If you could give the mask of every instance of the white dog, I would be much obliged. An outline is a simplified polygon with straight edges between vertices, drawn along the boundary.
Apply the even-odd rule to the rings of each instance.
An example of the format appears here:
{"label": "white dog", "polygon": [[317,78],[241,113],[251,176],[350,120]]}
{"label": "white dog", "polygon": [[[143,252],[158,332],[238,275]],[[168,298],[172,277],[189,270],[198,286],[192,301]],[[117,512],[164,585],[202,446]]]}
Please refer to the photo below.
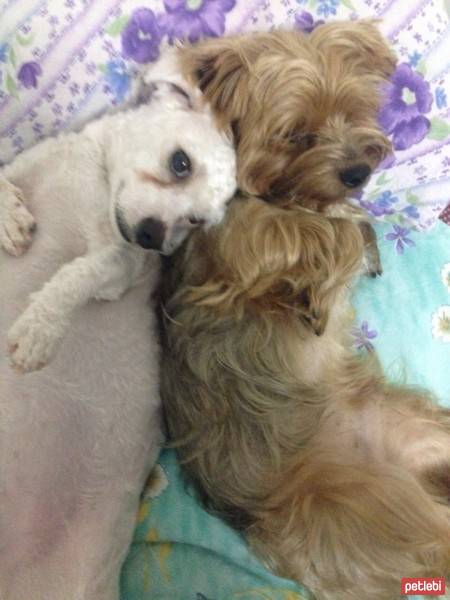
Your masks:
{"label": "white dog", "polygon": [[[208,109],[200,106],[192,89],[174,82],[155,81],[146,87],[138,105],[94,122],[81,131],[43,142],[0,171],[0,245],[15,258],[0,256],[2,308],[0,315],[0,340],[10,348],[0,359],[0,592],[1,600],[118,600],[118,574],[132,536],[139,494],[162,441],[158,389],[158,345],[154,315],[147,305],[159,273],[158,252],[170,254],[196,225],[218,223],[235,188],[235,160],[231,141],[216,130]],[[14,371],[35,371],[47,363],[62,336],[56,355],[44,369],[24,376]],[[33,249],[25,251],[33,239]],[[107,303],[94,300],[118,300]]]}
{"label": "white dog", "polygon": [[8,182],[13,182],[19,189],[4,184],[0,194],[0,244],[13,255],[20,255],[31,241],[35,223],[19,190],[32,182],[31,201],[38,202],[41,194],[52,195],[54,203],[68,202],[66,218],[76,223],[87,245],[83,255],[67,264],[37,293],[33,295],[29,306],[9,332],[8,343],[13,364],[21,371],[32,371],[46,364],[56,343],[67,329],[72,312],[91,299],[116,300],[148,272],[149,248],[170,255],[195,225],[219,223],[235,187],[233,151],[229,143],[214,129],[209,114],[190,111],[191,99],[179,86],[165,81],[150,86],[149,102],[135,109],[101,119],[87,127],[82,134],[72,134],[42,143],[16,160],[3,174]]}

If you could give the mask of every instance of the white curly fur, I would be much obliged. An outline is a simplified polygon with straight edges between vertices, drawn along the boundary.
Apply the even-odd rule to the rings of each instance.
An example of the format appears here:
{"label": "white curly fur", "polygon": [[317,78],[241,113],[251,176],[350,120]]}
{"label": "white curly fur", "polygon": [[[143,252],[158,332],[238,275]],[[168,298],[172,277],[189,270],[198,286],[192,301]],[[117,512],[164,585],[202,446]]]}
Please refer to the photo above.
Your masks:
{"label": "white curly fur", "polygon": [[[224,214],[225,204],[235,189],[233,152],[229,142],[214,129],[209,113],[190,111],[190,100],[170,83],[159,82],[152,85],[150,102],[137,108],[106,117],[90,125],[80,134],[72,134],[42,143],[19,158],[3,171],[6,181],[0,189],[0,243],[6,251],[16,256],[24,252],[31,242],[34,220],[26,207],[19,187],[29,170],[39,164],[42,171],[41,187],[46,185],[47,174],[56,190],[55,201],[61,202],[60,195],[70,196],[76,205],[88,249],[84,255],[61,268],[39,293],[33,295],[29,306],[9,332],[7,341],[12,362],[19,371],[27,372],[40,368],[48,362],[56,343],[64,333],[74,310],[92,298],[113,300],[118,298],[137,282],[146,269],[148,253],[123,238],[118,227],[118,212],[132,242],[136,226],[148,217],[164,222],[166,233],[162,250],[168,254],[181,243],[191,228],[190,217],[211,224],[219,222]],[[180,147],[186,152],[193,164],[192,176],[178,183],[169,169],[169,157]]]}
{"label": "white curly fur", "polygon": [[[166,227],[162,253],[171,253],[193,227],[192,218],[208,225],[219,221],[235,188],[235,160],[231,141],[215,128],[209,110],[194,101],[194,92],[181,81],[167,82],[157,80],[139,90],[140,102],[123,111],[96,120],[79,133],[71,133],[43,142],[0,171],[0,244],[6,252],[0,258],[0,285],[2,289],[2,310],[0,314],[0,341],[10,349],[0,356],[0,600],[119,600],[118,574],[131,539],[139,495],[162,441],[158,387],[158,345],[154,315],[147,305],[159,275],[159,256],[136,245],[136,228],[143,219],[153,218],[163,222]],[[170,156],[180,147],[190,157],[193,175],[177,182],[169,167]],[[108,303],[94,300],[116,300]]]}

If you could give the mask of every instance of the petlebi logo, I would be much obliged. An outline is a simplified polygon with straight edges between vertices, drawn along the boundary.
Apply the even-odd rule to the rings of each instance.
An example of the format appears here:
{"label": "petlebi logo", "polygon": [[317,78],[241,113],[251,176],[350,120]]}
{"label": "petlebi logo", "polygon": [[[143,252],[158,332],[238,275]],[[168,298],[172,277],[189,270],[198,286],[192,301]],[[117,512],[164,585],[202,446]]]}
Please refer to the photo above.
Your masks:
{"label": "petlebi logo", "polygon": [[435,596],[443,596],[446,592],[446,582],[444,577],[440,578],[403,578],[401,584],[401,595],[420,594],[424,596],[430,595]]}

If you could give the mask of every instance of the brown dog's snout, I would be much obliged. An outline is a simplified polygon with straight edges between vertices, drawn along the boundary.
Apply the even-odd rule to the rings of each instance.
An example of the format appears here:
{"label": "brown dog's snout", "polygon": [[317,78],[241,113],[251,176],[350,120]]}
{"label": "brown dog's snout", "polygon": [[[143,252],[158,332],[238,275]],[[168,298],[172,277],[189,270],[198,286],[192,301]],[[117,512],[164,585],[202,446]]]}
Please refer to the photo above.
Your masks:
{"label": "brown dog's snout", "polygon": [[146,218],[139,223],[136,229],[136,241],[138,245],[145,249],[161,250],[165,238],[166,230],[166,225],[161,220],[153,218]]}
{"label": "brown dog's snout", "polygon": [[340,179],[345,186],[349,188],[355,188],[363,184],[367,180],[371,173],[371,169],[369,165],[365,164],[359,164],[352,167],[346,169],[340,172],[339,175]]}

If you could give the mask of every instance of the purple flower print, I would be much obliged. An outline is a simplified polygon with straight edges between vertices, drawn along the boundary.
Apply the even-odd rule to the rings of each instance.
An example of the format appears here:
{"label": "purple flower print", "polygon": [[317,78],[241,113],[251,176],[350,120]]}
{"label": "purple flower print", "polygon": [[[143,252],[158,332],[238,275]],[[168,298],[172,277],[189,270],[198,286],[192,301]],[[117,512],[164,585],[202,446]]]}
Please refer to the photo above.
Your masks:
{"label": "purple flower print", "polygon": [[339,0],[319,0],[319,5],[317,11],[317,13],[324,16],[324,17],[328,17],[336,14],[337,7],[339,3]]}
{"label": "purple flower print", "polygon": [[378,334],[376,330],[370,330],[369,326],[367,321],[362,321],[360,328],[356,327],[352,329],[352,335],[354,339],[354,345],[359,351],[364,349],[369,352],[373,351],[374,347],[370,340],[372,340],[377,337]]}
{"label": "purple flower print", "polygon": [[414,219],[418,219],[420,218],[420,214],[416,206],[411,204],[406,207],[402,209],[402,212],[406,214],[409,217]]}
{"label": "purple flower print", "polygon": [[80,92],[80,87],[78,83],[76,82],[72,82],[69,88],[69,89],[72,96],[75,96],[79,94]]}
{"label": "purple flower print", "polygon": [[133,60],[138,63],[142,64],[154,61],[159,57],[159,48],[162,38],[162,32],[153,11],[147,8],[139,8],[134,11],[129,22],[124,29],[121,36],[122,46],[122,54],[124,58]]}
{"label": "purple flower print", "polygon": [[376,197],[374,201],[360,201],[361,206],[374,216],[379,217],[386,215],[390,215],[394,213],[394,208],[393,210],[392,205],[398,202],[398,198],[390,191],[386,191]]}
{"label": "purple flower print", "polygon": [[18,77],[19,81],[23,84],[25,88],[29,89],[38,87],[38,78],[42,73],[42,69],[40,65],[36,62],[32,61],[23,64],[19,70],[17,78]]}
{"label": "purple flower print", "polygon": [[422,75],[412,70],[410,65],[402,63],[398,67],[386,89],[386,101],[379,115],[380,123],[387,133],[393,135],[393,145],[395,150],[404,150],[409,147],[420,142],[427,134],[430,128],[430,121],[423,115],[430,111],[433,101],[433,97],[431,93],[429,84],[423,79]]}
{"label": "purple flower print", "polygon": [[165,14],[161,15],[159,20],[161,28],[167,33],[170,44],[175,39],[186,39],[191,42],[195,42],[200,38],[206,36],[216,37],[224,34],[225,30],[225,14],[233,9],[236,4],[236,0],[164,0]]}
{"label": "purple flower print", "polygon": [[393,225],[393,232],[386,234],[385,239],[391,241],[395,241],[395,249],[398,254],[403,254],[405,246],[415,246],[415,242],[411,239],[407,237],[411,230],[397,225]]}
{"label": "purple flower print", "polygon": [[303,11],[296,14],[295,17],[295,23],[297,28],[301,31],[305,33],[311,33],[315,28],[324,23],[322,19],[314,22],[313,15],[307,11]]}
{"label": "purple flower print", "polygon": [[422,56],[419,52],[415,51],[413,53],[409,55],[409,63],[412,67],[416,67],[418,64]]}

